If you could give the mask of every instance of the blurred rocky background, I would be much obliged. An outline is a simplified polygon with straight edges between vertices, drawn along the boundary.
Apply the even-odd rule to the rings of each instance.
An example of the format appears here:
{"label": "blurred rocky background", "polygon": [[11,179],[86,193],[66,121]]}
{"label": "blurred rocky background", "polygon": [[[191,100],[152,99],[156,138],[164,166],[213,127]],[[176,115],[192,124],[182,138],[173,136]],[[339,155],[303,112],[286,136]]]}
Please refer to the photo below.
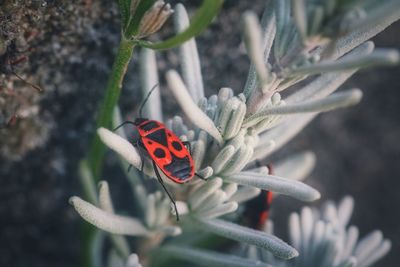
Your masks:
{"label": "blurred rocky background", "polygon": [[[84,155],[93,132],[96,108],[103,92],[119,37],[119,17],[114,1],[77,0],[69,2],[58,0],[0,0],[0,126],[0,254],[0,266],[78,266],[81,246],[80,237],[81,221],[68,204],[68,198],[80,192],[77,170],[78,162]],[[321,115],[292,141],[266,162],[272,162],[291,153],[307,150],[313,150],[317,156],[317,167],[307,182],[321,191],[322,199],[315,206],[328,199],[338,200],[346,194],[354,196],[357,205],[351,223],[360,226],[361,236],[374,229],[381,229],[393,242],[392,252],[376,266],[398,267],[400,243],[400,194],[396,193],[400,185],[400,143],[398,139],[400,132],[399,116],[400,108],[400,67],[366,70],[359,73],[342,87],[347,88],[360,87],[364,93],[363,101],[358,106]],[[239,17],[244,10],[251,9],[261,14],[264,0],[248,1],[227,0],[219,17],[207,31],[197,38],[207,95],[214,93],[222,86],[228,86],[239,92],[245,83],[249,62],[241,43]],[[121,100],[123,113],[133,115],[139,101],[138,63],[136,57],[130,67]],[[284,197],[278,197],[273,204],[272,218],[284,239],[288,213],[301,207],[303,203]],[[400,23],[396,23],[374,38],[377,47],[391,47],[400,49]],[[103,175],[111,184],[113,193],[123,202],[124,179],[113,169]],[[178,68],[175,50],[158,54],[160,73],[170,68]],[[171,114],[179,112],[167,88],[163,87],[162,95],[165,111]],[[192,12],[202,1],[182,1]],[[115,165],[111,154],[107,159],[106,167]],[[42,94],[26,82],[43,87]],[[130,204],[126,200],[121,208]],[[17,78],[14,72],[26,81]]]}

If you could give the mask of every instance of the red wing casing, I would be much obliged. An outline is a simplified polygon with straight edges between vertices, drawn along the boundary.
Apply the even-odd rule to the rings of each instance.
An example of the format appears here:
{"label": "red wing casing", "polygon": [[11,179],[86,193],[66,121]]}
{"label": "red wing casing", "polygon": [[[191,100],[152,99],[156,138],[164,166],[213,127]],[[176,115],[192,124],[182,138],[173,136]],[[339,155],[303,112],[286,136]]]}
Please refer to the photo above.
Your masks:
{"label": "red wing casing", "polygon": [[151,120],[146,120],[137,126],[143,145],[151,158],[167,177],[177,183],[184,183],[190,180],[194,175],[194,165],[193,160],[189,151],[179,138],[163,124],[157,121]]}

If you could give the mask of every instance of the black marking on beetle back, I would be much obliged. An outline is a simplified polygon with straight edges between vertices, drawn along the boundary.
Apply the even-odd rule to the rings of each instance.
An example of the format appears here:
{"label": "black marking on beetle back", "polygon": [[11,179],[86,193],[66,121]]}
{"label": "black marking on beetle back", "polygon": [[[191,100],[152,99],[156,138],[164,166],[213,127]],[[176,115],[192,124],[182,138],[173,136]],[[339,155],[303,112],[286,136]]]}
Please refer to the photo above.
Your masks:
{"label": "black marking on beetle back", "polygon": [[171,154],[172,158],[172,162],[169,164],[164,166],[163,168],[172,174],[172,175],[180,180],[185,180],[189,178],[190,177],[191,169],[189,158],[188,156],[181,158],[176,157],[172,152]]}
{"label": "black marking on beetle back", "polygon": [[146,132],[158,127],[159,127],[159,124],[155,123],[157,122],[151,121],[149,122],[144,125],[140,126],[140,128],[142,128],[145,132],[146,130]]}
{"label": "black marking on beetle back", "polygon": [[158,158],[164,158],[166,154],[165,153],[163,149],[159,148],[158,148],[154,151],[154,155]]}
{"label": "black marking on beetle back", "polygon": [[175,150],[180,151],[182,150],[182,146],[179,142],[175,141],[173,141],[172,143],[172,147],[173,146]]}
{"label": "black marking on beetle back", "polygon": [[147,135],[146,137],[166,147],[168,147],[167,138],[166,134],[164,129],[161,129]]}

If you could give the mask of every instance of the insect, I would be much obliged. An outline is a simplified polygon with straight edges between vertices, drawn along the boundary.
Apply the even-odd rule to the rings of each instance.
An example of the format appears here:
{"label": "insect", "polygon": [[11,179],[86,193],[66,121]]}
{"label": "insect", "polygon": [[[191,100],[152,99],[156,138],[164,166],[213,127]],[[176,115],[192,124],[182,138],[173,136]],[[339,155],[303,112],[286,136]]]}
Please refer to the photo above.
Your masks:
{"label": "insect", "polygon": [[[149,157],[152,162],[154,170],[159,182],[167,194],[174,206],[178,222],[179,220],[179,216],[174,199],[172,197],[165,186],[159,170],[168,178],[174,182],[180,184],[188,182],[195,176],[196,176],[204,180],[206,179],[195,172],[193,159],[191,155],[191,150],[190,143],[181,141],[177,135],[175,134],[159,121],[143,118],[142,111],[144,105],[157,85],[156,84],[151,90],[141,105],[139,111],[139,117],[133,121],[126,121],[117,127],[114,131],[126,124],[132,124],[137,128],[139,137],[135,144],[145,155]],[[142,170],[144,163],[142,159]]]}
{"label": "insect", "polygon": [[14,113],[4,124],[0,126],[0,130],[8,128],[14,126],[17,122],[19,118],[19,115],[16,113]]}
{"label": "insect", "polygon": [[11,42],[11,44],[7,46],[6,51],[3,55],[0,55],[0,73],[8,74],[12,74],[13,75],[23,82],[39,92],[43,92],[43,89],[37,85],[30,83],[15,72],[13,66],[24,62],[28,60],[27,56],[23,55],[19,57],[15,58],[15,54],[21,53],[17,50],[15,43],[16,42]]}
{"label": "insect", "polygon": [[[273,197],[273,193],[270,191],[263,190],[257,197],[247,202],[246,206],[245,215],[248,219],[251,226],[257,229],[262,229],[266,222],[269,218],[270,209]],[[269,176],[274,174],[272,165],[267,163],[268,171]]]}

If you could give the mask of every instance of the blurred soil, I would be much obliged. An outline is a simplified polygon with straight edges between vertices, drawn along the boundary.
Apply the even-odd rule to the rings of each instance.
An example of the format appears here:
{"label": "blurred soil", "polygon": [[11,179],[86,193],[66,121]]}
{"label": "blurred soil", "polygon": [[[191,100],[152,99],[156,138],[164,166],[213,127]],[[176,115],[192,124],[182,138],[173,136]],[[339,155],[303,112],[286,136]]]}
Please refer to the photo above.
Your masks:
{"label": "blurred soil", "polygon": [[[114,4],[109,1],[74,1],[73,6],[57,0],[48,0],[37,6],[28,5],[39,1],[25,1],[21,6],[40,13],[42,17],[35,25],[42,32],[32,44],[36,50],[29,53],[29,62],[17,70],[45,88],[45,93],[28,105],[38,107],[38,112],[32,117],[25,118],[46,129],[46,133],[38,132],[43,144],[29,151],[21,151],[20,157],[0,152],[0,266],[78,266],[81,242],[79,238],[81,221],[68,204],[68,198],[73,195],[81,195],[77,173],[77,165],[87,149],[89,139],[94,130],[94,116],[110,69],[118,38],[118,14]],[[400,188],[400,126],[399,122],[400,102],[400,68],[379,68],[358,73],[343,88],[360,87],[364,93],[363,101],[358,106],[321,115],[297,137],[280,151],[271,161],[302,150],[313,150],[317,155],[318,165],[308,181],[322,192],[323,198],[320,202],[329,199],[340,200],[346,193],[355,197],[356,205],[352,223],[360,227],[361,236],[375,229],[382,229],[384,235],[393,241],[392,253],[376,266],[397,267],[400,257],[396,251],[400,251],[400,196],[395,189]],[[242,11],[249,8],[261,14],[263,1],[237,1],[229,0],[215,23],[197,39],[208,96],[223,86],[229,86],[239,93],[245,82],[249,63],[241,43],[238,19]],[[137,60],[133,59],[125,86],[121,103],[122,111],[132,114],[138,101]],[[284,197],[276,199],[272,216],[280,232],[285,230],[288,212],[301,208],[303,204]],[[396,23],[374,39],[378,47],[391,47],[400,49],[400,23]],[[177,68],[175,51],[159,54],[161,72],[172,67]],[[163,94],[164,107],[167,112],[175,112],[172,98],[165,87]],[[114,191],[122,190],[122,177],[112,177],[114,172],[110,171],[104,176],[115,183]],[[23,118],[10,131],[30,132],[30,128],[24,125]],[[4,148],[8,142],[2,131],[0,147]],[[192,7],[197,6],[201,1],[181,1]],[[14,88],[26,88],[25,84],[17,83]],[[106,164],[112,165],[113,159],[109,157]],[[1,8],[9,1],[0,1]],[[13,79],[3,75],[3,81]]]}

